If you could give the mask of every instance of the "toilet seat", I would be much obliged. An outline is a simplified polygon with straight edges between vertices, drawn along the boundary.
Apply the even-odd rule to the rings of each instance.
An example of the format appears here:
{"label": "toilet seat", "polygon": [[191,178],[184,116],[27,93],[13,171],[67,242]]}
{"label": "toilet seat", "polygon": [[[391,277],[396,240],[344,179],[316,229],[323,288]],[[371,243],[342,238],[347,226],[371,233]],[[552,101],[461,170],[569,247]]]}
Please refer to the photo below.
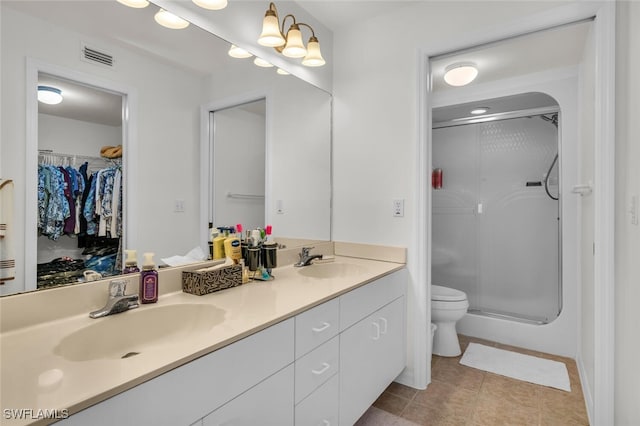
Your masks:
{"label": "toilet seat", "polygon": [[464,292],[454,289],[437,285],[431,285],[431,301],[452,302],[459,302],[468,300]]}

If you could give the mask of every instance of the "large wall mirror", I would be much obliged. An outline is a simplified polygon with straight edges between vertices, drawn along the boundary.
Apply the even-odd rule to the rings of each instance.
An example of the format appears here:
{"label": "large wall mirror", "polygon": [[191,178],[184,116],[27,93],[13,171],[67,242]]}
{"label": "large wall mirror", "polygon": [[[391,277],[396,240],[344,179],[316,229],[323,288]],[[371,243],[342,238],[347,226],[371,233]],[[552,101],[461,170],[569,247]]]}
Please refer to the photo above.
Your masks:
{"label": "large wall mirror", "polygon": [[[246,99],[264,99],[263,171],[264,206],[246,205],[249,210],[261,209],[262,225],[272,224],[275,237],[330,240],[331,95],[297,78],[276,73],[276,69],[255,67],[252,59],[236,59],[228,56],[229,43],[193,25],[183,30],[170,30],[155,23],[153,16],[159,8],[153,4],[144,9],[127,8],[115,1],[4,1],[0,3],[2,54],[2,135],[0,176],[14,181],[14,250],[16,261],[16,279],[0,286],[1,295],[36,289],[36,264],[64,256],[88,256],[49,239],[41,240],[37,228],[37,164],[48,161],[78,166],[94,160],[93,168],[122,167],[123,199],[123,238],[118,247],[154,253],[159,264],[162,258],[184,253],[206,242],[210,206],[214,205],[209,153],[215,140],[208,115],[223,105],[239,104]],[[55,117],[51,112],[40,114],[27,106],[34,104],[39,77],[66,82],[103,91],[127,100],[120,125],[82,124],[82,118]],[[224,154],[232,158],[212,160],[214,166],[220,161],[238,167],[225,173],[231,181],[242,174],[249,154],[240,152]],[[70,137],[72,127],[96,127],[126,139],[108,138],[96,131]],[[102,158],[98,149],[123,144],[122,160]],[[48,141],[57,140],[58,145],[41,142],[44,131]],[[224,217],[233,224],[242,221]],[[80,145],[69,144],[76,138]]]}

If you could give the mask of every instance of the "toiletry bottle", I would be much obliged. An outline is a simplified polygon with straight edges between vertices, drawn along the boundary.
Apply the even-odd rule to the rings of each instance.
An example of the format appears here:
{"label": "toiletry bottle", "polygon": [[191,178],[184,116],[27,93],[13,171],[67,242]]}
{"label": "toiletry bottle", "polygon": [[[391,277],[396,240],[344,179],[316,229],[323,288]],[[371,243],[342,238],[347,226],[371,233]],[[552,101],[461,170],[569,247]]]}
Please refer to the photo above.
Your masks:
{"label": "toiletry bottle", "polygon": [[221,228],[216,228],[217,236],[214,237],[213,242],[213,252],[212,257],[215,261],[215,259],[223,259],[225,256],[224,250],[224,246],[225,236],[224,236]]}
{"label": "toiletry bottle", "polygon": [[233,264],[239,264],[242,258],[242,254],[240,240],[233,233],[225,240],[224,245],[225,251],[225,255],[227,259],[228,264],[230,259]]}
{"label": "toiletry bottle", "polygon": [[155,264],[153,259],[154,253],[144,253],[144,259],[142,269],[140,282],[139,299],[144,304],[157,302],[158,298],[158,272],[155,268]]}
{"label": "toiletry bottle", "polygon": [[125,266],[123,270],[123,274],[136,273],[140,271],[137,265],[137,255],[136,250],[125,250]]}

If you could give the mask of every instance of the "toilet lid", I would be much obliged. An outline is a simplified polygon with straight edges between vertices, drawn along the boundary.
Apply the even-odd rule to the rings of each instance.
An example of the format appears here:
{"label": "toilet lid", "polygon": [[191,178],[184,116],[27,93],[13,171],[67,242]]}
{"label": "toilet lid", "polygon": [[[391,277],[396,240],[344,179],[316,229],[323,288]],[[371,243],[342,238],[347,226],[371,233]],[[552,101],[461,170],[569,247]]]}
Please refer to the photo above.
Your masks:
{"label": "toilet lid", "polygon": [[440,301],[462,301],[467,299],[466,295],[464,292],[451,288],[436,285],[432,285],[431,288],[432,289],[431,296],[431,300]]}

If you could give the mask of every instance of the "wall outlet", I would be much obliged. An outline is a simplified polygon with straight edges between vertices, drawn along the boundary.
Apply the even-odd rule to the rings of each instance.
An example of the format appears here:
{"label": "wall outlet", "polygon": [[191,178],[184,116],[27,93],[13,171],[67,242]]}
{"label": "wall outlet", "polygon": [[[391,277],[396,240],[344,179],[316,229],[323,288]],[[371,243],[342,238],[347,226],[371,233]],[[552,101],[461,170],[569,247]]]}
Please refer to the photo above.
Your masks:
{"label": "wall outlet", "polygon": [[184,200],[180,199],[176,199],[175,201],[174,208],[174,212],[184,212]]}
{"label": "wall outlet", "polygon": [[404,200],[402,199],[396,199],[394,200],[393,201],[393,209],[392,213],[394,217],[403,217],[404,215]]}
{"label": "wall outlet", "polygon": [[284,214],[283,200],[276,200],[276,213],[279,214]]}

